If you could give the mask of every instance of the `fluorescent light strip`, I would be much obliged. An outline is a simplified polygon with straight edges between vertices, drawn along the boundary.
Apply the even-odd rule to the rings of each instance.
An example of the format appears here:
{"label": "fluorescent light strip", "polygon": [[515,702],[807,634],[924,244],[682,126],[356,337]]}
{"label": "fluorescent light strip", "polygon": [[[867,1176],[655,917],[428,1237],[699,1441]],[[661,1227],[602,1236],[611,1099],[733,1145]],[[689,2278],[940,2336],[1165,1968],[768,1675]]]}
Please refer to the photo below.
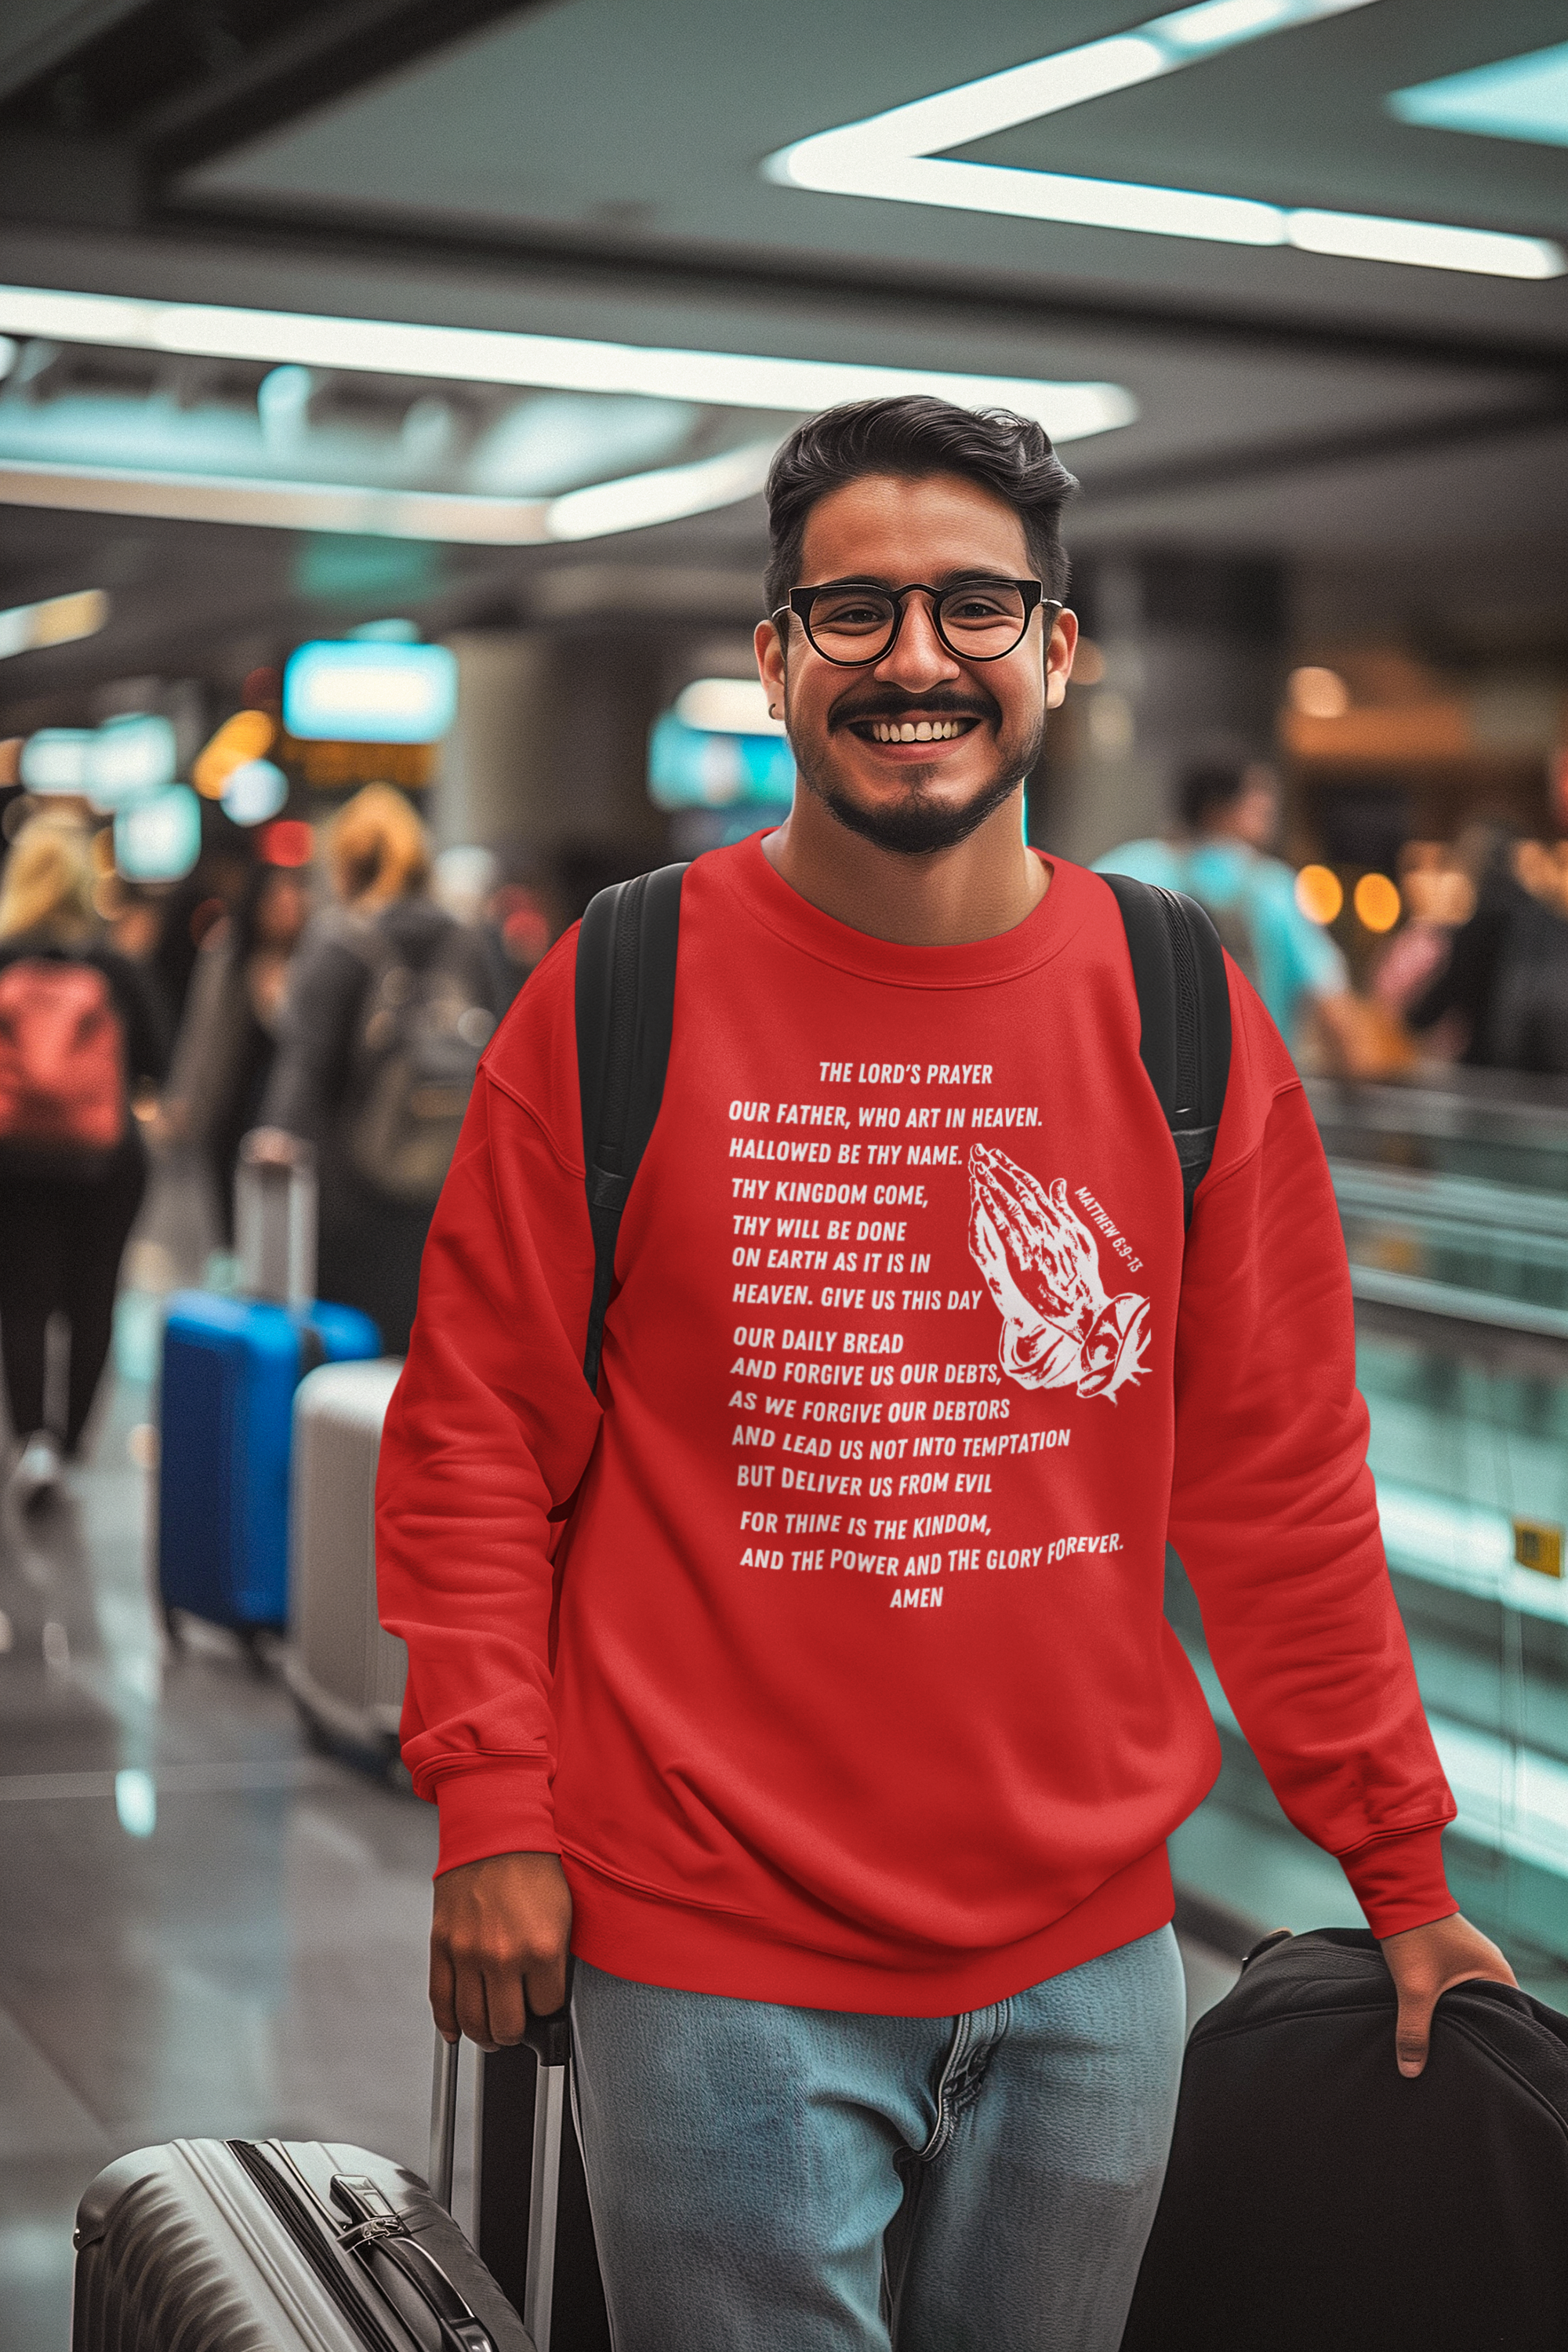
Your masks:
{"label": "fluorescent light strip", "polygon": [[1463,226],[1277,205],[1228,195],[948,160],[937,151],[960,146],[1165,74],[1266,35],[1372,4],[1372,0],[1201,0],[1203,4],[1150,20],[1129,33],[1062,51],[802,140],[767,158],[763,176],[800,189],[1140,233],[1260,247],[1291,246],[1318,254],[1525,279],[1554,278],[1568,263],[1554,241]]}
{"label": "fluorescent light strip", "polygon": [[970,407],[1002,405],[1039,420],[1056,440],[1063,442],[1125,425],[1139,413],[1131,394],[1117,383],[1048,381],[702,351],[664,349],[513,332],[147,300],[16,287],[0,287],[0,332],[67,341],[415,377],[595,393],[629,394],[782,413],[809,413],[847,401],[922,392]]}
{"label": "fluorescent light strip", "polygon": [[776,444],[769,438],[692,464],[631,476],[547,500],[384,490],[127,468],[28,465],[0,459],[0,503],[446,542],[510,546],[582,541],[644,528],[729,506],[761,490]]}
{"label": "fluorescent light strip", "polygon": [[762,491],[777,443],[770,439],[752,442],[708,459],[679,467],[663,468],[563,493],[550,502],[546,517],[548,536],[555,540],[584,540],[669,521],[737,502]]}
{"label": "fluorescent light strip", "polygon": [[0,612],[0,659],[94,635],[105,626],[110,614],[110,599],[102,590],[85,590]]}

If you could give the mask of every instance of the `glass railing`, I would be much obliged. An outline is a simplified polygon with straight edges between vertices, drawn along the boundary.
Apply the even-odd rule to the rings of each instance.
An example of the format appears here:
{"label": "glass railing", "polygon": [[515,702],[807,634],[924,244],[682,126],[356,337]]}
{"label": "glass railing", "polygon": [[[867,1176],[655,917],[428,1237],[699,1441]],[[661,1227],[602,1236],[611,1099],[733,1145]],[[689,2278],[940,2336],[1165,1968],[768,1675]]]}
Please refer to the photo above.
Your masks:
{"label": "glass railing", "polygon": [[[1358,1378],[1371,1414],[1370,1449],[1389,1562],[1435,1738],[1460,1810],[1448,1841],[1450,1881],[1468,1913],[1506,1942],[1529,1948],[1545,1964],[1568,1962],[1568,1592],[1563,1529],[1568,1521],[1568,1087],[1462,1073],[1435,1087],[1311,1086],[1312,1102],[1329,1153],[1357,1299]],[[1205,1651],[1195,1603],[1177,1571],[1169,1611],[1209,1692],[1226,1750],[1226,1768],[1211,1804],[1279,1832],[1283,1821],[1241,1744]],[[1237,1884],[1201,1890],[1251,1911],[1235,1836],[1221,1846]]]}
{"label": "glass railing", "polygon": [[1526,1078],[1506,1073],[1456,1069],[1433,1084],[1366,1086],[1319,1079],[1308,1081],[1308,1093],[1330,1160],[1467,1178],[1559,1196],[1568,1192],[1568,1081]]}

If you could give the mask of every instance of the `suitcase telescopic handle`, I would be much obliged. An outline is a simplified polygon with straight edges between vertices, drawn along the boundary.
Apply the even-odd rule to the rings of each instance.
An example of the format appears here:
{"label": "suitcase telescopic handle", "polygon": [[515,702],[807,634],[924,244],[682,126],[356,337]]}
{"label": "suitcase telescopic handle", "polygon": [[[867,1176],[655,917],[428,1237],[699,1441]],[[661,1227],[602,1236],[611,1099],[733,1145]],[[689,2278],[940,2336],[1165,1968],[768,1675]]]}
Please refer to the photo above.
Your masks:
{"label": "suitcase telescopic handle", "polygon": [[[448,2042],[438,2032],[436,2038],[433,2074],[428,2182],[432,2195],[445,2210],[451,2210],[460,2042]],[[542,2069],[563,2070],[570,2057],[570,2001],[558,2011],[543,2014],[529,2013],[522,2042],[533,2051]]]}
{"label": "suitcase telescopic handle", "polygon": [[436,2038],[432,2096],[428,2182],[432,2197],[447,2211],[451,2210],[456,2127],[456,2112],[460,2042],[448,2042],[438,2032]]}

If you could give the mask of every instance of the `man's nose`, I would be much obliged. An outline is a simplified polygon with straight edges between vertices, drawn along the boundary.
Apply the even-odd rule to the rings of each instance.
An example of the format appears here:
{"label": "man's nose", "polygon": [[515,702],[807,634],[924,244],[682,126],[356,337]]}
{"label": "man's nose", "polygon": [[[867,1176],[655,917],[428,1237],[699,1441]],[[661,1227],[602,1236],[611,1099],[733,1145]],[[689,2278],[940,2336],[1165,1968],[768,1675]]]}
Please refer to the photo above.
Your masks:
{"label": "man's nose", "polygon": [[879,680],[895,684],[907,692],[918,691],[961,677],[963,668],[937,635],[931,601],[918,593],[910,596],[905,605],[902,623],[892,646],[872,672]]}

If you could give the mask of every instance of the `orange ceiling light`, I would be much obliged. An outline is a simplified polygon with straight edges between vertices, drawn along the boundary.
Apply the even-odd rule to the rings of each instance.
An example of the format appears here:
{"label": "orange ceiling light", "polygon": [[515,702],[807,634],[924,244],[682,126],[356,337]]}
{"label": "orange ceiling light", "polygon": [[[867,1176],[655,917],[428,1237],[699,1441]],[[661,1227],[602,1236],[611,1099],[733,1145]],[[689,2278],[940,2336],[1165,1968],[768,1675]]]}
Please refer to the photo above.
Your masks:
{"label": "orange ceiling light", "polygon": [[1323,666],[1304,666],[1292,671],[1286,685],[1290,709],[1309,719],[1331,719],[1342,717],[1351,707],[1351,694],[1346,681],[1339,673]]}
{"label": "orange ceiling light", "polygon": [[1357,919],[1364,929],[1375,934],[1384,933],[1393,929],[1403,911],[1400,892],[1393,881],[1382,873],[1373,871],[1362,875],[1355,887],[1352,903]]}
{"label": "orange ceiling light", "polygon": [[1299,871],[1294,887],[1297,905],[1308,919],[1321,927],[1334,922],[1343,906],[1344,893],[1339,878],[1329,867],[1320,865],[1308,865]]}

